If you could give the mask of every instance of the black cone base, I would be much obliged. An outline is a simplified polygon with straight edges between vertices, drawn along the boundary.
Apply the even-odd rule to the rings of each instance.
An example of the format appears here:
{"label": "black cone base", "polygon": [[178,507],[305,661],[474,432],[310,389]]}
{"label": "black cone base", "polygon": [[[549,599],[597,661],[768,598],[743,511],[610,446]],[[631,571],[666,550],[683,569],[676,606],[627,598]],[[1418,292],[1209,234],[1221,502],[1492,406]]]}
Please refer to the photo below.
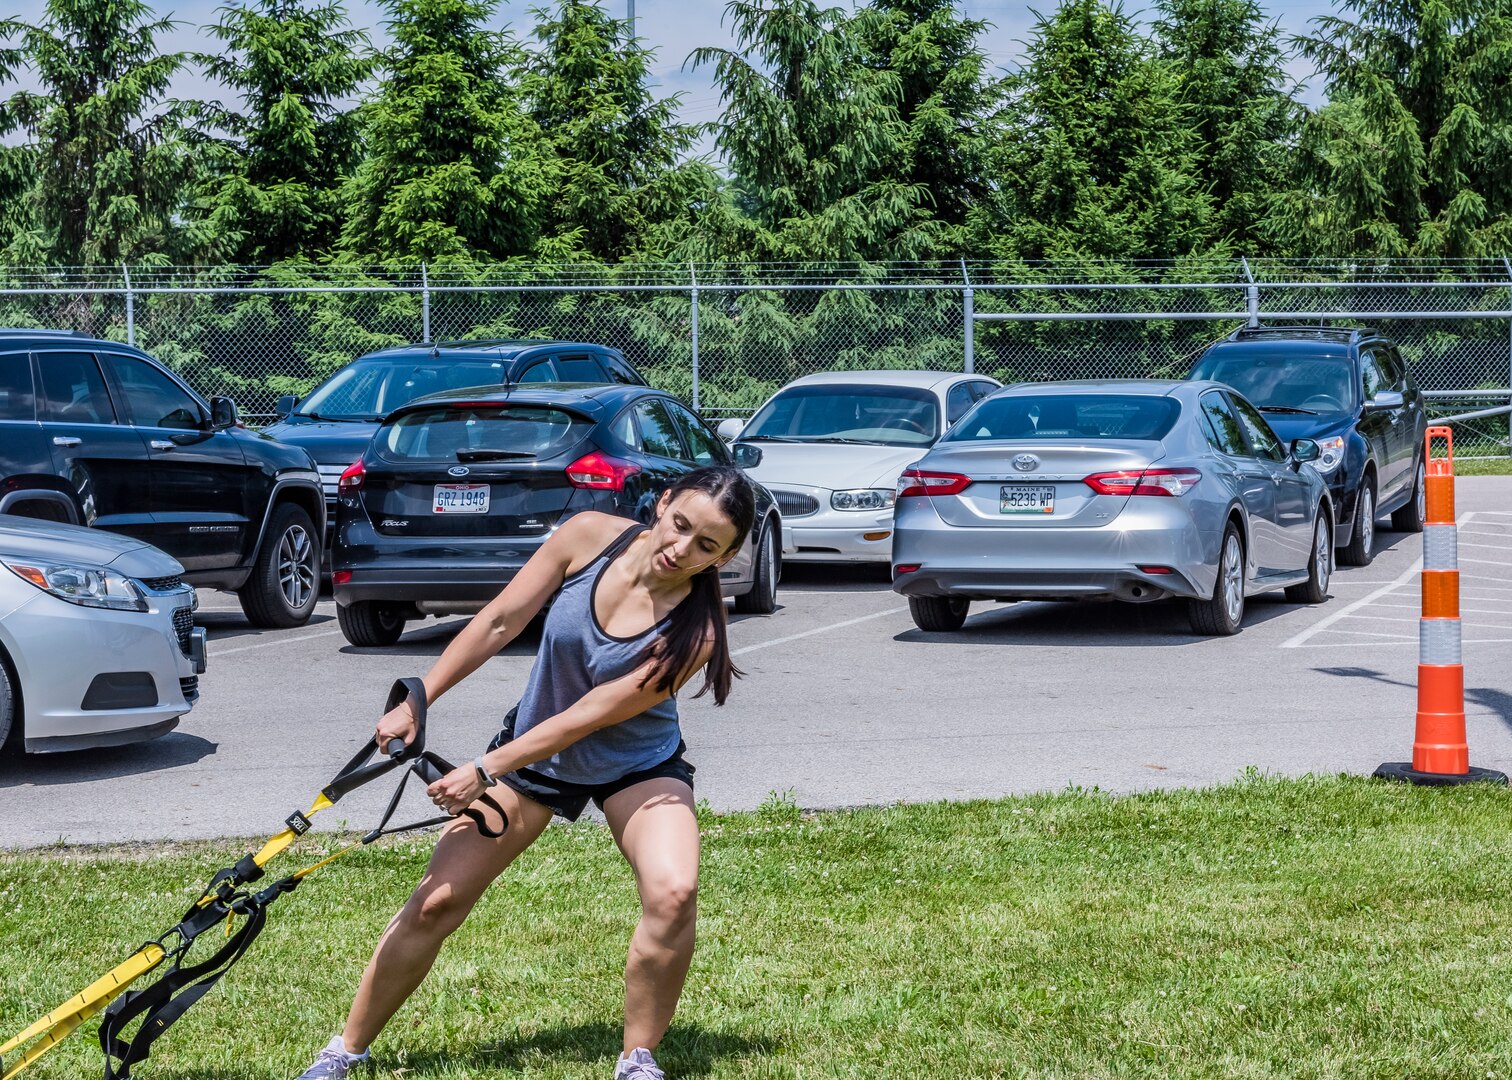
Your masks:
{"label": "black cone base", "polygon": [[1390,780],[1407,782],[1423,786],[1453,786],[1471,783],[1486,782],[1508,784],[1508,775],[1499,771],[1471,766],[1466,774],[1424,772],[1415,770],[1409,762],[1382,763],[1373,773],[1374,777]]}

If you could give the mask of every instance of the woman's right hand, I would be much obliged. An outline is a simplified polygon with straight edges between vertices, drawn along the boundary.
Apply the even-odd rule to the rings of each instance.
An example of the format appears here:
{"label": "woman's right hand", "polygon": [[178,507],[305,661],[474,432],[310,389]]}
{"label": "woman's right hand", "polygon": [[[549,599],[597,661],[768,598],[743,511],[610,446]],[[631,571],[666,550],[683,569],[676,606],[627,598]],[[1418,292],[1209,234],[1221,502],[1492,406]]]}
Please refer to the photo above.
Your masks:
{"label": "woman's right hand", "polygon": [[389,743],[394,739],[402,739],[406,746],[412,743],[417,733],[417,723],[407,699],[382,717],[375,728],[375,740],[381,752],[387,753]]}

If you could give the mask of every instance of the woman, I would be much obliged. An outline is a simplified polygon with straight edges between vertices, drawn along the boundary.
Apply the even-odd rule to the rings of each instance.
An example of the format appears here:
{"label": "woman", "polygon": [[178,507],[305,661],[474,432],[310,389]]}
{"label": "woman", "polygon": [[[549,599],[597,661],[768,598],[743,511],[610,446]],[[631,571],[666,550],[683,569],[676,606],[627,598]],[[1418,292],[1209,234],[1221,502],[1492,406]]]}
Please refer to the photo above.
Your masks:
{"label": "woman", "polygon": [[[470,806],[487,789],[508,815],[509,828],[500,839],[488,839],[466,818],[444,828],[422,881],[385,931],[362,977],[342,1034],[334,1038],[300,1080],[339,1080],[368,1058],[368,1046],[426,975],[447,936],[458,927],[489,884],[542,833],[554,814],[576,820],[590,798],[600,807],[636,878],[642,909],[626,964],[624,1048],[614,1074],[617,1079],[664,1080],[652,1057],[675,1012],[694,948],[699,837],[692,794],[693,766],[684,760],[674,694],[700,668],[717,704],[723,704],[737,671],[730,658],[718,571],[738,553],[754,522],[754,491],[738,469],[716,466],[691,472],[662,495],[649,528],[594,511],[573,516],[552,535],[504,590],[459,633],[423,679],[428,699],[433,702],[512,641],[560,588],[545,622],[538,654],[516,713],[479,759],[448,774],[426,789],[435,804],[452,813]],[[413,740],[415,719],[407,702],[381,718],[374,733],[380,748],[396,737]]]}

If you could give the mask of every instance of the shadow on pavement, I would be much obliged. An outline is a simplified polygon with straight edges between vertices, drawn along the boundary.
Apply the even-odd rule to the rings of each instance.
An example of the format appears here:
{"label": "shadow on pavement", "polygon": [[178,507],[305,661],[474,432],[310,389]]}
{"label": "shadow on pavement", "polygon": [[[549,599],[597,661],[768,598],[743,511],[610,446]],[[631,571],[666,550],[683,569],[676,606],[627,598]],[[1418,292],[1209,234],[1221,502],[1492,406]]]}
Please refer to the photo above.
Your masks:
{"label": "shadow on pavement", "polygon": [[154,740],[122,746],[47,754],[10,754],[0,758],[0,788],[27,786],[56,786],[88,782],[100,779],[150,773],[196,762],[216,752],[219,744],[200,737],[175,731]]}
{"label": "shadow on pavement", "polygon": [[[1466,687],[1464,692],[1466,706],[1480,706],[1497,716],[1508,729],[1512,731],[1512,693],[1490,687]],[[1360,667],[1325,667],[1313,669],[1321,673],[1340,677],[1369,679],[1389,685],[1415,690],[1417,684],[1392,678],[1372,669]]]}
{"label": "shadow on pavement", "polygon": [[286,634],[296,635],[318,629],[336,629],[336,618],[334,610],[323,612],[319,610],[302,626],[281,630],[262,629],[251,626],[240,611],[209,611],[201,610],[195,613],[195,624],[206,628],[212,646],[240,639]]}
{"label": "shadow on pavement", "polygon": [[[936,644],[1082,646],[1100,647],[1175,646],[1213,639],[1192,632],[1183,600],[1144,603],[1023,601],[1005,604],[975,602],[963,630],[949,633],[929,632],[913,629],[895,635],[895,641]],[[1249,598],[1239,638],[1250,628],[1279,617],[1295,606],[1288,603],[1271,603],[1268,596]]]}

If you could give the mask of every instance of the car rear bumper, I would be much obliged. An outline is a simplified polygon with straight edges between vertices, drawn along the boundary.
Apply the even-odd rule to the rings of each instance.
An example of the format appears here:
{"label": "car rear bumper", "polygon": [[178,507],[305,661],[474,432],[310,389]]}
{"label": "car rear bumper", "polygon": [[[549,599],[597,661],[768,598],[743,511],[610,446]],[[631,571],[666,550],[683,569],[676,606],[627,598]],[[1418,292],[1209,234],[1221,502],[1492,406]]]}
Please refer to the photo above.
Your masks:
{"label": "car rear bumper", "polygon": [[[1208,544],[1185,509],[1168,500],[1150,498],[1150,505],[1128,508],[1109,524],[1085,527],[969,528],[946,525],[926,500],[909,500],[900,514],[893,544],[893,566],[918,564],[919,570],[894,575],[893,590],[906,596],[959,597],[977,599],[1066,599],[1107,598],[1140,601],[1171,595],[1193,597],[1212,595],[1217,540],[1212,541],[1212,556],[1205,550]],[[1166,568],[1170,573],[1152,573],[1139,567]]]}
{"label": "car rear bumper", "polygon": [[333,595],[338,605],[345,606],[362,601],[379,601],[414,605],[425,614],[472,611],[492,600],[518,573],[520,566],[458,567],[433,565],[422,567],[365,567],[352,570],[350,579],[333,585]]}
{"label": "car rear bumper", "polygon": [[172,729],[198,696],[198,675],[205,670],[203,630],[191,630],[181,639],[173,614],[192,605],[192,593],[148,596],[153,609],[143,613],[81,607],[41,593],[6,615],[0,636],[16,667],[24,704],[24,745],[32,753],[115,745],[153,738]]}

